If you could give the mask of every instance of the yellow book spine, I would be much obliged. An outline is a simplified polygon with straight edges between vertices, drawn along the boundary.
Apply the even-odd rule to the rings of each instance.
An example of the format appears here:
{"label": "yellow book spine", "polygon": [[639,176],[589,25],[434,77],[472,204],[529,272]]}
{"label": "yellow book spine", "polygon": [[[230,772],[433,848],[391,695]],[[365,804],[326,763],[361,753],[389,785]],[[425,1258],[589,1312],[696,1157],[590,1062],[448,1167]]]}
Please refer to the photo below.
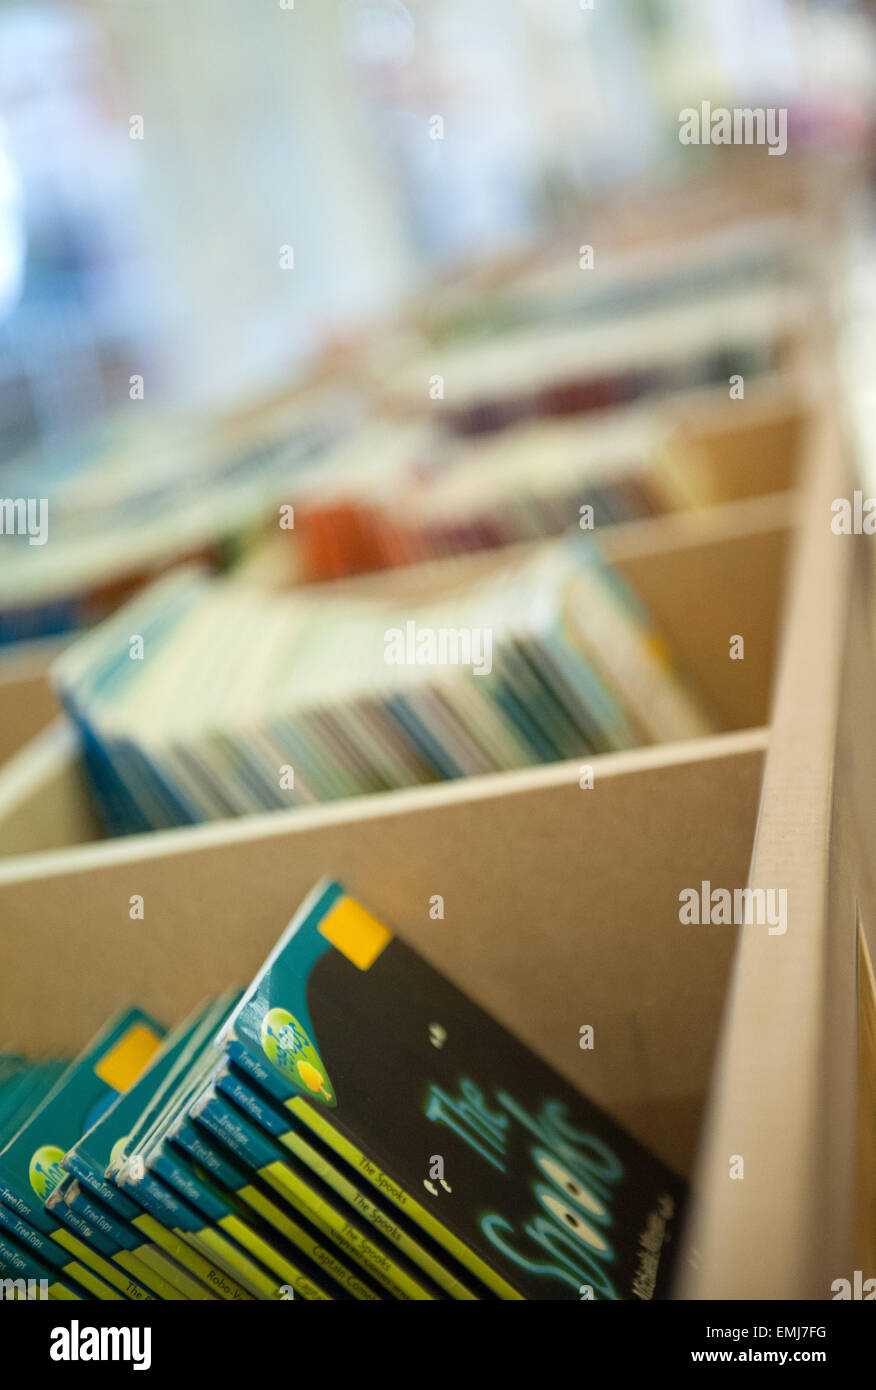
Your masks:
{"label": "yellow book spine", "polygon": [[199,1279],[223,1301],[252,1301],[253,1295],[234,1280],[211,1259],[207,1259],[176,1233],[167,1229],[147,1212],[133,1218],[133,1224],[153,1242],[163,1249]]}
{"label": "yellow book spine", "polygon": [[120,1291],[122,1295],[134,1301],[154,1301],[151,1295],[131,1278],[123,1269],[118,1268],[98,1254],[66,1228],[60,1227],[52,1233],[52,1239],[85,1266],[94,1271],[107,1284]]}
{"label": "yellow book spine", "polygon": [[426,1209],[404,1190],[329,1123],[324,1116],[314,1111],[305,1103],[295,1098],[287,1102],[287,1107],[325,1143],[429,1235],[448,1250],[459,1262],[502,1299],[525,1301],[520,1293],[463,1242],[456,1237]]}
{"label": "yellow book spine", "polygon": [[276,1161],[259,1170],[260,1176],[271,1186],[278,1191],[318,1229],[349,1254],[395,1298],[407,1301],[433,1301],[435,1296],[368,1239],[363,1233],[306,1183],[286,1164]]}

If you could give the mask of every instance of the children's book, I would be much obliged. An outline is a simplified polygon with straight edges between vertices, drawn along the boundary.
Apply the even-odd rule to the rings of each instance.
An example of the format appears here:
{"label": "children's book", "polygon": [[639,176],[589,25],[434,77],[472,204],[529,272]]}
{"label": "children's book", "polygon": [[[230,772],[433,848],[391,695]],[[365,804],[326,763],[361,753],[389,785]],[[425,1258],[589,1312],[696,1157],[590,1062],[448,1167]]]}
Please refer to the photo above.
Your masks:
{"label": "children's book", "polygon": [[349,1182],[363,1186],[430,1238],[485,1287],[502,1298],[646,1299],[667,1294],[673,1244],[686,1192],[680,1179],[426,962],[336,882],[324,882],[307,898],[216,1040],[236,1069],[286,1110],[289,1130],[281,1142],[308,1164],[306,1142],[330,1157]]}

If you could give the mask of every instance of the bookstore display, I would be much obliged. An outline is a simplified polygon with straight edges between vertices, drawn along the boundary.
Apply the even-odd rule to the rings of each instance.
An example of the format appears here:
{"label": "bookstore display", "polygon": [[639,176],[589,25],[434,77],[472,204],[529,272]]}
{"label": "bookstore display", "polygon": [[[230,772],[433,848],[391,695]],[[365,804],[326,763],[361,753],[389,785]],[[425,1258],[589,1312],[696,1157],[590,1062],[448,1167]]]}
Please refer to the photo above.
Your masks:
{"label": "bookstore display", "polygon": [[[714,200],[691,192],[647,223],[622,204],[604,215],[615,246],[593,278],[556,233],[523,254],[460,270],[339,345],[299,385],[227,414],[114,416],[54,452],[46,479],[53,543],[16,535],[0,552],[0,951],[0,1278],[16,1300],[134,1302],[831,1299],[832,1282],[876,1259],[873,1165],[874,752],[854,743],[876,667],[865,527],[844,539],[830,521],[832,503],[855,492],[867,380],[860,364],[854,391],[836,369],[849,348],[821,251],[836,213],[807,181],[769,188],[740,179]],[[10,497],[27,495],[31,454],[8,469]]]}

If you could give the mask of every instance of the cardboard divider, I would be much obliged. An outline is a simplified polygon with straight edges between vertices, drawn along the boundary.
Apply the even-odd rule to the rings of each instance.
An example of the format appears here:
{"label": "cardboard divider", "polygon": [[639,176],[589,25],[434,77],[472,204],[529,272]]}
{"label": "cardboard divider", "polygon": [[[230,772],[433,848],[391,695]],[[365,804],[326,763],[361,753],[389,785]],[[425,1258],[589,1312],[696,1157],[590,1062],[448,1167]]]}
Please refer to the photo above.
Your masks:
{"label": "cardboard divider", "polygon": [[[665,637],[680,668],[702,694],[721,728],[738,729],[767,723],[770,713],[774,670],[785,592],[785,577],[790,541],[798,510],[796,493],[781,493],[767,497],[748,499],[708,511],[643,523],[638,527],[619,528],[602,543],[608,558],[643,599],[659,630]],[[730,658],[730,643],[733,636],[744,637],[744,660]]]}
{"label": "cardboard divider", "polygon": [[[807,443],[805,506],[789,583],[790,596],[751,872],[751,887],[787,891],[788,932],[770,937],[764,929],[743,928],[734,966],[695,1179],[696,1206],[687,1237],[696,1257],[684,1271],[678,1291],[683,1298],[827,1299],[834,1279],[853,1277],[855,1254],[873,1235],[854,1230],[870,1199],[860,1188],[856,1160],[866,1139],[858,1098],[868,1079],[859,1072],[859,930],[873,944],[876,868],[872,829],[876,818],[876,744],[872,736],[872,699],[876,675],[872,602],[863,579],[866,537],[833,534],[831,504],[855,487],[834,395],[825,395]],[[744,1160],[744,1178],[732,1180],[728,1165],[735,1154]]]}
{"label": "cardboard divider", "polygon": [[22,652],[12,651],[0,657],[0,766],[59,715],[60,707],[48,678],[51,662],[64,645],[61,641],[49,639],[27,645]]}
{"label": "cardboard divider", "polygon": [[81,845],[104,839],[104,831],[93,802],[79,753],[75,730],[65,717],[58,719],[15,755],[0,772],[0,857],[25,854],[37,857],[44,852],[66,846]]}
{"label": "cardboard divider", "polygon": [[755,388],[747,394],[744,402],[713,398],[706,409],[704,403],[694,404],[679,413],[679,419],[667,445],[667,452],[681,454],[688,468],[697,470],[699,486],[717,502],[735,501],[793,489],[797,485],[801,446],[809,421],[808,412],[794,393],[775,382],[768,390]]}

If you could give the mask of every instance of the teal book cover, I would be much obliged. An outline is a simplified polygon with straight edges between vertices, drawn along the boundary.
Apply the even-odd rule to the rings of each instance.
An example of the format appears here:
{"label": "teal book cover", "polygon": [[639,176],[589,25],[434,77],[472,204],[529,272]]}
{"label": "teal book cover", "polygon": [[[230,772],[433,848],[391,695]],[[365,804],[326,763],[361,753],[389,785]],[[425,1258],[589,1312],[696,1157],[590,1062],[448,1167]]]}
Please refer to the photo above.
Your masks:
{"label": "teal book cover", "polygon": [[196,1019],[184,1023],[172,1034],[164,1060],[156,1059],[157,1072],[151,1067],[140,1076],[126,1095],[124,1123],[119,1126],[111,1112],[105,1117],[109,1125],[85,1137],[89,1148],[95,1147],[100,1158],[105,1158],[104,1176],[114,1185],[129,1156],[139,1150],[173,1100],[178,1088],[209,1046],[211,1038],[229,1015],[240,996],[240,991],[232,991],[198,1010]]}
{"label": "teal book cover", "polygon": [[0,1093],[0,1151],[11,1140],[63,1074],[69,1064],[68,1061],[46,1061],[32,1064],[23,1064],[15,1070],[13,1075],[8,1075]]}
{"label": "teal book cover", "polygon": [[104,1176],[112,1161],[121,1155],[127,1146],[129,1137],[149,1105],[161,1099],[179,1067],[189,1055],[193,1041],[202,1033],[207,1036],[227,1012],[236,995],[232,995],[202,1008],[169,1033],[146,1067],[124,1093],[117,1094],[112,1103],[66,1153],[61,1163],[64,1170],[76,1178],[122,1218],[130,1221],[140,1209]]}
{"label": "teal book cover", "polygon": [[127,1010],[108,1024],[65,1071],[0,1154],[0,1200],[38,1230],[51,1233],[56,1224],[44,1206],[65,1173],[61,1163],[66,1153],[128,1087],[136,1080],[160,1046],[164,1030],[141,1010]]}
{"label": "teal book cover", "polygon": [[411,949],[335,881],[317,886],[288,927],[216,1040],[236,1067],[287,1108],[293,1124],[313,1136],[502,1299],[649,1299],[667,1296],[673,1247],[686,1193],[680,1179]]}

